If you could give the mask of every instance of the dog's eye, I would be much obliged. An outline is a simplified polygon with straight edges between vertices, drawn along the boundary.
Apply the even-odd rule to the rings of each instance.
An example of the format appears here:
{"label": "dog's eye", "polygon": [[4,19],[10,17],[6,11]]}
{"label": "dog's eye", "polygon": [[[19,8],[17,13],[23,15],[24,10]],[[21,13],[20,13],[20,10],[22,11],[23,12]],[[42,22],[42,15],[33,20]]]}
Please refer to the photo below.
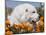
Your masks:
{"label": "dog's eye", "polygon": [[35,13],[35,11],[34,11],[31,13]]}
{"label": "dog's eye", "polygon": [[24,10],[27,12],[28,12],[28,9]]}

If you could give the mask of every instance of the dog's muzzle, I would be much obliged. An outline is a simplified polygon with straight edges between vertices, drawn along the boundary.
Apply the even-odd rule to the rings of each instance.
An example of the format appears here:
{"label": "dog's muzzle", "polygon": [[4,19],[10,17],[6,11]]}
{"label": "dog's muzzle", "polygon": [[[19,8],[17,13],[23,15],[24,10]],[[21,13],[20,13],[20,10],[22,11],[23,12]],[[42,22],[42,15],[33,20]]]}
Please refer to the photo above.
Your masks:
{"label": "dog's muzzle", "polygon": [[35,22],[39,21],[39,17],[34,19],[33,18],[29,18],[28,21],[31,22]]}

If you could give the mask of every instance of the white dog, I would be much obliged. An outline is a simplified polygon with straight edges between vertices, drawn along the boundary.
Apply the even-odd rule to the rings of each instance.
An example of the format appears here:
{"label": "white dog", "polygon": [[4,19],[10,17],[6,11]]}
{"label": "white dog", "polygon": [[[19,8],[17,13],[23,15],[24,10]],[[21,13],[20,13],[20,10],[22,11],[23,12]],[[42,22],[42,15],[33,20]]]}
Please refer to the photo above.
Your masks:
{"label": "white dog", "polygon": [[22,4],[21,4],[15,7],[15,8],[11,14],[8,19],[11,21],[11,25],[12,27],[13,23],[17,23],[16,24],[26,21],[33,21],[31,20],[36,21],[37,21],[39,16],[35,7],[30,4],[26,3]]}

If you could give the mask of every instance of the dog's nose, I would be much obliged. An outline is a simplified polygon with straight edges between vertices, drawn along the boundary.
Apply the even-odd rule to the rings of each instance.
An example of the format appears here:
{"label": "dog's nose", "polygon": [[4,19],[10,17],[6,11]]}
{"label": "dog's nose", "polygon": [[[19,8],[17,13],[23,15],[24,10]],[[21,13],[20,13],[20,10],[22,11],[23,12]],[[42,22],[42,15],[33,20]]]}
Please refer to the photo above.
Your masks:
{"label": "dog's nose", "polygon": [[32,20],[33,23],[36,23],[36,21]]}

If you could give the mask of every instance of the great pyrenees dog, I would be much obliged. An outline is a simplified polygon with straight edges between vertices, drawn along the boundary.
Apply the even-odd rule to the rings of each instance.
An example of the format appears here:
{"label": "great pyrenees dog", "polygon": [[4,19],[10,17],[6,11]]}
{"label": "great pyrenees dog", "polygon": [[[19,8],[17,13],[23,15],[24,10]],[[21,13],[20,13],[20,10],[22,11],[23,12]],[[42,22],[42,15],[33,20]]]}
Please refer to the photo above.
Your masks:
{"label": "great pyrenees dog", "polygon": [[15,7],[15,9],[13,9],[13,10],[9,17],[8,18],[11,22],[11,26],[14,24],[18,24],[22,22],[29,21],[37,21],[39,17],[39,13],[38,15],[36,8],[32,5],[28,3],[24,3],[22,4],[21,4]]}

